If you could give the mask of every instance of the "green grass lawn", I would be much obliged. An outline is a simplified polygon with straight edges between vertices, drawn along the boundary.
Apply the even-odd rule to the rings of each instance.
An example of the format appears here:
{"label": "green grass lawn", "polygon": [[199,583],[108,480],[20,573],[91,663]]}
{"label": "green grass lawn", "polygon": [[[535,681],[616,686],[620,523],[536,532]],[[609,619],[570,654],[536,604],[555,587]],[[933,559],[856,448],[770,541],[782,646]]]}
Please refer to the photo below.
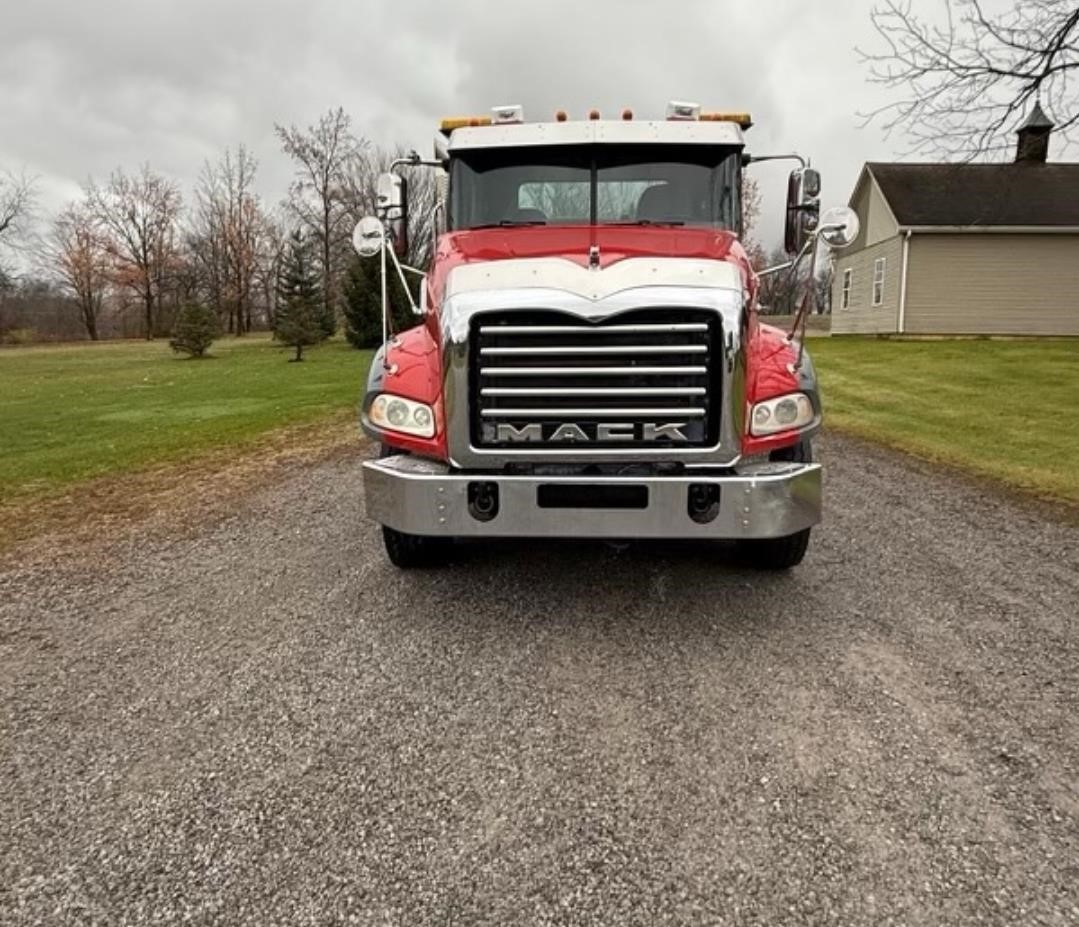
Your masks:
{"label": "green grass lawn", "polygon": [[[162,462],[181,461],[218,448],[246,444],[279,427],[306,423],[357,406],[371,357],[337,340],[310,351],[302,364],[286,363],[287,353],[262,336],[218,341],[209,360],[195,361],[175,357],[164,342],[30,347],[0,350],[0,492],[4,501],[61,490],[78,480],[133,471]],[[1034,492],[1079,502],[1079,341],[905,341],[823,337],[809,344],[822,382],[827,425]]]}
{"label": "green grass lawn", "polygon": [[833,337],[808,343],[822,384],[826,427],[832,427],[936,461],[947,463],[1020,489],[1079,503],[1079,340],[959,341],[907,341]]}
{"label": "green grass lawn", "polygon": [[187,459],[220,447],[245,444],[274,429],[313,421],[358,404],[370,361],[371,352],[360,352],[337,340],[306,352],[303,363],[287,363],[290,354],[261,335],[242,339],[223,339],[213,345],[211,358],[193,361],[173,354],[165,341],[29,347],[0,350],[0,491],[6,499],[56,491],[77,480],[133,471],[157,463]]}

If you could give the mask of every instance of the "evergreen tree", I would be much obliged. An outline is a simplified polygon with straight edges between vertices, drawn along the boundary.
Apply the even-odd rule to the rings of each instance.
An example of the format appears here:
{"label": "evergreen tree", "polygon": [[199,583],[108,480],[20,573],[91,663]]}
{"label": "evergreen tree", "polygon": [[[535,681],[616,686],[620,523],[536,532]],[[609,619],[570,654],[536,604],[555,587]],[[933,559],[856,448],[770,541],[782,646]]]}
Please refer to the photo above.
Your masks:
{"label": "evergreen tree", "polygon": [[215,310],[201,303],[188,303],[181,308],[174,324],[172,336],[169,343],[171,348],[178,353],[186,353],[192,357],[202,358],[213,342],[221,333],[220,321]]}
{"label": "evergreen tree", "polygon": [[336,333],[338,324],[336,312],[333,303],[326,303],[324,300],[318,314],[318,322],[320,331],[322,336],[321,340],[328,340]]}
{"label": "evergreen tree", "polygon": [[[355,258],[345,278],[342,292],[346,339],[356,348],[368,348],[380,346],[382,338],[381,279],[380,257],[376,256],[368,258]],[[388,293],[390,305],[390,329],[398,332],[414,326],[418,320],[412,313],[409,301],[395,269],[391,263],[388,267]],[[419,277],[407,275],[413,300],[419,301]]]}
{"label": "evergreen tree", "polygon": [[297,350],[292,361],[302,361],[304,347],[317,344],[326,339],[326,315],[310,245],[305,241],[301,232],[297,230],[290,237],[278,277],[276,289],[277,303],[274,322],[274,338]]}
{"label": "evergreen tree", "polygon": [[373,348],[379,346],[382,337],[381,320],[381,295],[379,281],[379,258],[356,258],[351,263],[342,287],[342,297],[345,320],[345,334],[348,341],[354,348]]}

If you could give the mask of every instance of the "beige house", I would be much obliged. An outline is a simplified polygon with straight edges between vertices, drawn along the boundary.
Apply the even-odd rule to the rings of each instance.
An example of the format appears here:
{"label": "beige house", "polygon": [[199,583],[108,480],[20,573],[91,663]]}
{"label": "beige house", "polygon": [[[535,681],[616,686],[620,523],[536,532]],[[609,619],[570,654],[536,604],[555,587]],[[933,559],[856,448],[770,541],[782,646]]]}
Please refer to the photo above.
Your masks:
{"label": "beige house", "polygon": [[849,204],[859,215],[861,230],[852,246],[835,254],[831,329],[833,333],[1079,335],[1079,163],[1046,163],[1051,124],[1037,105],[1019,133],[1017,160],[1003,164],[865,163]]}

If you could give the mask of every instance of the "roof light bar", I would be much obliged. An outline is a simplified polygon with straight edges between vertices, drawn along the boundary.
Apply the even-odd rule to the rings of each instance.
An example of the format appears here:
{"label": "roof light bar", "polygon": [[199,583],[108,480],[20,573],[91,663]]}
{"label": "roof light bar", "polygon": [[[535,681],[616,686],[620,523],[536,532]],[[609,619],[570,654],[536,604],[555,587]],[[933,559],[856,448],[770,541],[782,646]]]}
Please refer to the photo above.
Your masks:
{"label": "roof light bar", "polygon": [[668,103],[667,110],[667,120],[697,120],[700,115],[701,107],[699,103],[672,100]]}
{"label": "roof light bar", "polygon": [[747,112],[702,112],[698,118],[702,121],[725,121],[737,123],[744,130],[749,129],[753,124],[751,114]]}
{"label": "roof light bar", "polygon": [[443,133],[448,134],[458,128],[471,127],[488,126],[492,124],[492,120],[490,116],[461,116],[457,117],[448,117],[441,120],[440,129]]}

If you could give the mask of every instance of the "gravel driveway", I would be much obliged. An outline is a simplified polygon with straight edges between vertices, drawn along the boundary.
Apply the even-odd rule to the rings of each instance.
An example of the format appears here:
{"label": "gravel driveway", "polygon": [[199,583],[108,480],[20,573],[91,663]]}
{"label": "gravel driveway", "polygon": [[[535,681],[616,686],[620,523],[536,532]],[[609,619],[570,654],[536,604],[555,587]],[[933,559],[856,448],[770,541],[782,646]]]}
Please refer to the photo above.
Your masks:
{"label": "gravel driveway", "polygon": [[358,459],[327,461],[237,502],[233,511],[197,532],[162,527],[0,574],[0,917],[1,924],[862,924],[1079,924],[1079,527],[891,455],[831,436],[826,443],[827,517],[803,566],[785,577],[754,574],[727,563],[721,551],[671,545],[513,544],[467,547],[453,569],[402,575],[385,562],[376,528],[365,521]]}

